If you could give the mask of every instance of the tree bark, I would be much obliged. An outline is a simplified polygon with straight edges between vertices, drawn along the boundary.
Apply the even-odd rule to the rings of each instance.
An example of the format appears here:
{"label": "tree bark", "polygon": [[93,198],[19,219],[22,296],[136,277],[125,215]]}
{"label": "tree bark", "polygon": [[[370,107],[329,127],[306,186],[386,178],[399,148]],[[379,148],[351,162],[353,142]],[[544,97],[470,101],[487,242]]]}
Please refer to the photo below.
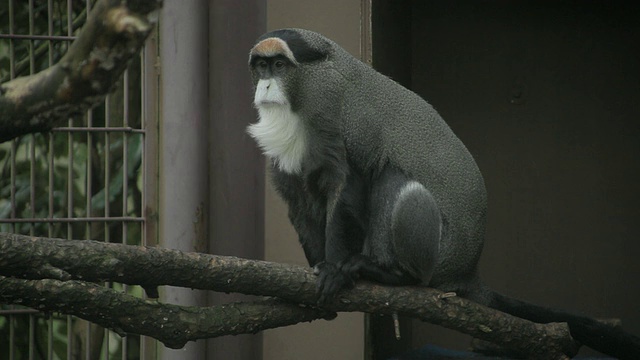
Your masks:
{"label": "tree bark", "polygon": [[113,330],[122,336],[131,333],[151,336],[161,341],[169,348],[181,348],[189,341],[226,335],[253,333],[266,329],[294,324],[299,322],[335,317],[333,312],[314,307],[306,307],[275,299],[243,303],[239,302],[213,307],[193,307],[164,304],[149,300],[145,300],[92,283],[77,281],[62,281],[50,279],[36,280],[26,280],[0,276],[0,301],[7,303],[19,304],[32,307],[41,311],[53,311],[71,314]]}
{"label": "tree bark", "polygon": [[[291,317],[301,316],[299,322],[329,316],[329,312],[319,312],[315,307],[317,300],[314,275],[310,269],[297,266],[196,253],[186,253],[175,250],[104,243],[92,241],[70,241],[0,233],[0,275],[7,276],[0,281],[0,301],[16,303],[20,299],[26,305],[79,316],[111,328],[154,337],[174,347],[193,339],[194,330],[207,324],[209,318],[225,330],[207,336],[262,330],[269,327],[286,325],[296,322],[293,318],[265,323],[276,311],[267,311],[268,306],[262,307],[263,315],[259,317],[252,306],[235,311],[217,309],[203,317],[199,309],[179,307],[136,299],[132,301],[131,296],[86,283],[109,281],[141,285],[147,289],[165,285],[278,297],[291,303],[308,305]],[[538,324],[511,316],[461,298],[425,287],[389,287],[360,281],[353,289],[340,293],[337,298],[322,307],[330,312],[355,311],[389,314],[399,313],[463,332],[484,340],[496,343],[529,356],[559,359],[574,355],[578,349],[565,323]],[[162,320],[174,311],[174,322],[179,325],[169,337],[158,326],[168,326]],[[64,285],[70,291],[77,291],[78,295],[56,293],[51,288]],[[122,310],[113,307],[121,303],[134,311],[125,316]],[[138,314],[148,322],[134,321],[127,318]],[[87,313],[93,306],[100,309],[95,315]],[[70,306],[69,299],[82,299],[76,304]],[[105,302],[100,296],[108,293],[110,301]],[[28,294],[33,294],[28,304],[26,300]],[[246,316],[234,316],[245,311]],[[227,332],[231,328],[238,332]]]}
{"label": "tree bark", "polygon": [[48,131],[60,121],[65,120],[74,115],[80,114],[99,103],[114,87],[132,58],[138,54],[152,28],[150,20],[153,11],[160,7],[161,0],[141,0],[124,2],[119,0],[99,0],[89,15],[88,21],[77,38],[60,61],[51,67],[36,74],[18,78],[0,85],[0,143],[24,134]]}

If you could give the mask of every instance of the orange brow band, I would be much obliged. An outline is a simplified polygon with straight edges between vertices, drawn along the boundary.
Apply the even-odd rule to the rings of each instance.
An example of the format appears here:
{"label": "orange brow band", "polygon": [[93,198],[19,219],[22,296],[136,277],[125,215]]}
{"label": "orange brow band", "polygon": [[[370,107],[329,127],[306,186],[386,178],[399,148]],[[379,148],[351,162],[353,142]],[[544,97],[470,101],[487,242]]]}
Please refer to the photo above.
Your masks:
{"label": "orange brow band", "polygon": [[267,39],[263,40],[254,46],[251,51],[251,55],[255,55],[267,57],[271,57],[277,55],[282,55],[286,56],[289,60],[295,64],[298,64],[292,52],[286,43],[286,42],[279,38],[272,37]]}

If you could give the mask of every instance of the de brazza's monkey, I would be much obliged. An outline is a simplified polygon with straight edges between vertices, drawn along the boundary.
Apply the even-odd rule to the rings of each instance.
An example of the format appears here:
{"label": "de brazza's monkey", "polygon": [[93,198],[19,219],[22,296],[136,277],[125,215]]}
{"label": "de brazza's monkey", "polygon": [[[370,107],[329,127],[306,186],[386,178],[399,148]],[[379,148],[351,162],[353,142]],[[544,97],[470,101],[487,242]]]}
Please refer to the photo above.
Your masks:
{"label": "de brazza's monkey", "polygon": [[351,286],[358,277],[393,285],[419,284],[449,291],[505,312],[537,322],[568,322],[573,336],[583,344],[618,357],[640,359],[639,343],[636,337],[588,318],[532,305],[505,297],[488,289],[478,278],[477,265],[484,241],[487,200],[483,178],[472,156],[432,106],[415,94],[356,59],[335,43],[319,34],[302,29],[282,29],[262,35],[251,50],[249,64],[255,88],[254,104],[259,114],[259,121],[249,126],[248,131],[271,161],[273,182],[289,208],[289,215],[309,263],[316,271],[321,302],[333,297],[339,290]]}

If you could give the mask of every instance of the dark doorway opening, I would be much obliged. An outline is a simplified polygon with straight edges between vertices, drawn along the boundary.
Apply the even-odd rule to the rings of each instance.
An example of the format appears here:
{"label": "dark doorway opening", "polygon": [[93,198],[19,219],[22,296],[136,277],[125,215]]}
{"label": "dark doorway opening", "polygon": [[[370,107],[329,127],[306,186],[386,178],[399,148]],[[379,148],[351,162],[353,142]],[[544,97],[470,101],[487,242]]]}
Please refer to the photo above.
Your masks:
{"label": "dark doorway opening", "polygon": [[[489,219],[485,248],[480,266],[482,278],[496,290],[534,303],[573,310],[594,316],[620,318],[628,331],[640,335],[640,284],[637,279],[640,269],[640,227],[636,225],[640,216],[640,57],[640,7],[637,2],[575,1],[416,1],[394,2],[373,0],[372,5],[373,66],[423,97],[435,107],[473,154],[485,178],[489,196]],[[416,321],[410,321],[409,338],[394,344],[391,325],[376,325],[379,321],[374,318],[370,329],[375,358],[384,358],[408,348],[417,348],[429,342],[462,350],[470,345],[467,337]]]}

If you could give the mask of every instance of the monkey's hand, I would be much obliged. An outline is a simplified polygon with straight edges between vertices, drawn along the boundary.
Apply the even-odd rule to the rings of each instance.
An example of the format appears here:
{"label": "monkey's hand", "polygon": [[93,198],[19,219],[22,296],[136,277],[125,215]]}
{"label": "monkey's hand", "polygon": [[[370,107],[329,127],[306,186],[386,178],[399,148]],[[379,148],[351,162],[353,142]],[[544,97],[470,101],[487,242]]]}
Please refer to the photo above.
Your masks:
{"label": "monkey's hand", "polygon": [[339,291],[346,288],[352,288],[355,282],[349,273],[342,271],[338,265],[326,261],[318,264],[314,267],[314,274],[318,275],[317,284],[317,291],[319,295],[318,303],[323,304],[330,300],[332,300]]}

